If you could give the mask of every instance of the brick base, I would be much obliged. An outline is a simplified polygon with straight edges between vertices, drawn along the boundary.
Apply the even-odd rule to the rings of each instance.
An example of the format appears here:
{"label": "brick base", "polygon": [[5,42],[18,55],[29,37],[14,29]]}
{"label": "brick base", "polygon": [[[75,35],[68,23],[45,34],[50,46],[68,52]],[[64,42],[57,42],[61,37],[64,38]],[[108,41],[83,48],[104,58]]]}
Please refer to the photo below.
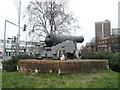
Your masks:
{"label": "brick base", "polygon": [[104,69],[108,69],[109,65],[108,67],[108,60],[71,60],[61,61],[57,60],[59,61],[55,60],[20,60],[18,63],[17,69],[19,70],[17,71],[28,72],[43,73],[50,73],[54,72],[60,74],[74,73],[87,72],[96,71]]}

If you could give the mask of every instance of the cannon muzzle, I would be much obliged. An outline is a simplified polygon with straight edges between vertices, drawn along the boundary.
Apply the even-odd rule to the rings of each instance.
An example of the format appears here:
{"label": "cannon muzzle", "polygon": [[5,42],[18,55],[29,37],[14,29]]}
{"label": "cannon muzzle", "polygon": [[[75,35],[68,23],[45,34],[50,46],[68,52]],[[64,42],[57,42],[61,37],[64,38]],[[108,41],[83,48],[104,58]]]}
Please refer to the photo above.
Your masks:
{"label": "cannon muzzle", "polygon": [[46,37],[45,42],[47,46],[53,46],[66,41],[69,40],[71,40],[78,43],[82,43],[84,40],[85,39],[81,36],[74,36],[64,35],[52,34],[48,34]]}

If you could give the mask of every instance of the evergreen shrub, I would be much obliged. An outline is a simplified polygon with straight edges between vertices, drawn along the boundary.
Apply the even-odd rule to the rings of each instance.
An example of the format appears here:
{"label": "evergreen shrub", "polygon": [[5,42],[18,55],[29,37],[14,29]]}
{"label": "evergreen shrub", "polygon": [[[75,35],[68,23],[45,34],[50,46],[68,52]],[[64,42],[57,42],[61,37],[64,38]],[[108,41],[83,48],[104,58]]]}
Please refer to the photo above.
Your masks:
{"label": "evergreen shrub", "polygon": [[35,56],[33,55],[20,55],[18,56],[12,56],[11,59],[2,61],[2,70],[8,72],[12,72],[17,71],[17,64],[20,59],[35,59]]}

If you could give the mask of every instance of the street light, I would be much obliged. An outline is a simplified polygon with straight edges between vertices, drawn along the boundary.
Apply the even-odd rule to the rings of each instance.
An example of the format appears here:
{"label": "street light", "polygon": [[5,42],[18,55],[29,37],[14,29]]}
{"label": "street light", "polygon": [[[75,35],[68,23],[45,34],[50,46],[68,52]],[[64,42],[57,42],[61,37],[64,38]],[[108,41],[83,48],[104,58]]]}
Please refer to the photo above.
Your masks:
{"label": "street light", "polygon": [[21,0],[19,2],[19,6],[18,19],[18,26],[19,24],[18,33],[18,39],[17,44],[18,42],[17,47],[17,55],[19,55],[19,51],[20,39],[20,23],[21,11]]}
{"label": "street light", "polygon": [[[3,53],[4,51],[3,56],[4,61],[5,60],[6,52],[6,24],[9,23],[20,28],[24,29],[25,28],[18,26],[20,25],[14,24],[14,23],[7,20],[5,20],[4,31],[4,36],[3,49]],[[19,52],[19,43],[17,41],[18,45],[17,43],[18,46],[17,49],[18,47],[17,52],[17,56]],[[20,31],[18,31],[19,34],[18,35],[20,36]],[[19,39],[20,39],[20,38],[19,37]]]}

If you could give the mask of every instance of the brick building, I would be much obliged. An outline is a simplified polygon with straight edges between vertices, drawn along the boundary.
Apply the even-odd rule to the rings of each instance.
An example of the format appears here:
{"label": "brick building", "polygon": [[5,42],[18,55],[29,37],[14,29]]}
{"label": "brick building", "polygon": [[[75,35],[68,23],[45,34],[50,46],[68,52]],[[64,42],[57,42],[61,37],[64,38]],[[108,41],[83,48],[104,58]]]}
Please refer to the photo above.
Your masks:
{"label": "brick building", "polygon": [[[111,36],[111,24],[109,20],[101,21],[101,22],[95,22],[96,52],[98,52],[101,51],[102,49],[107,51],[109,47],[108,48],[106,44],[107,44],[107,41],[106,40],[107,38]],[[106,42],[106,43],[103,43],[103,42]],[[102,42],[102,43],[101,42]],[[100,49],[99,49],[100,48]]]}
{"label": "brick building", "polygon": [[116,52],[120,52],[120,35],[112,35],[109,37],[101,38],[98,42],[97,48],[98,52],[105,51]]}
{"label": "brick building", "polygon": [[112,35],[120,35],[120,28],[112,28]]}

